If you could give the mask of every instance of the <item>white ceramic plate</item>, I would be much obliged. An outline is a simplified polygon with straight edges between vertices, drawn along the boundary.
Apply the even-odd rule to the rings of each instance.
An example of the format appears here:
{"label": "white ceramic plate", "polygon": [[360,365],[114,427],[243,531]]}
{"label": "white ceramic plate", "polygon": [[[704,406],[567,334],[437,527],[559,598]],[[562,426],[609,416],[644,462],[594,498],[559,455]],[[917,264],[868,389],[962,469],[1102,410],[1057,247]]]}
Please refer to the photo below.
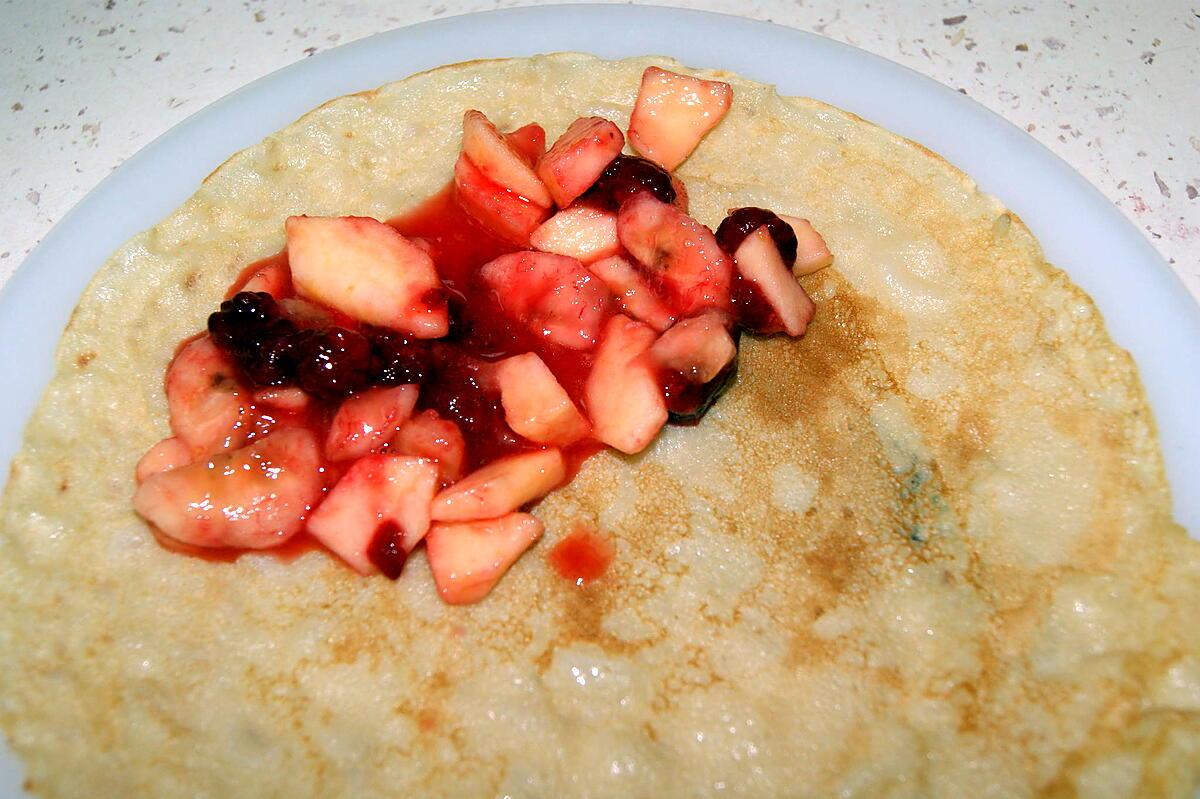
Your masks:
{"label": "white ceramic plate", "polygon": [[[178,207],[216,165],[330,98],[373,87],[431,67],[466,60],[575,49],[611,58],[662,53],[696,66],[724,68],[779,87],[781,94],[815,96],[926,145],[958,166],[1022,217],[1043,245],[1049,260],[1062,268],[1093,297],[1106,319],[1113,338],[1135,356],[1158,423],[1177,518],[1195,535],[1200,531],[1200,417],[1193,409],[1200,392],[1200,309],[1162,259],[1104,196],[1033,138],[973,101],[917,73],[863,51],[804,32],[728,16],[666,8],[618,6],[561,6],[509,10],[440,20],[384,33],[307,59],[257,81],[197,113],[125,163],[81,201],[34,250],[0,296],[0,360],[12,382],[0,395],[0,467],[5,475],[27,419],[50,376],[55,345],[71,311],[94,272],[116,248]],[[0,750],[0,797],[20,796],[20,771],[12,755]]]}

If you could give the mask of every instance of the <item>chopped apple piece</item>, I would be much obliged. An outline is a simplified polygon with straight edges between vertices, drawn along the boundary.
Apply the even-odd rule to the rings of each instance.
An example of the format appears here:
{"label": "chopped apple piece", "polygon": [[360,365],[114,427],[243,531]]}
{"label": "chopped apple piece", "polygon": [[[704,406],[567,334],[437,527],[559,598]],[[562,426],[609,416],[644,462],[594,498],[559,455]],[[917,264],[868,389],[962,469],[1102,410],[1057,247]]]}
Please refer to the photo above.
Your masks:
{"label": "chopped apple piece", "polygon": [[595,436],[605,443],[627,454],[639,452],[650,443],[669,417],[662,392],[652,368],[643,356],[658,337],[651,327],[622,315],[616,315],[608,322],[591,371],[585,385],[585,400]]}
{"label": "chopped apple piece", "polygon": [[253,398],[255,405],[271,408],[291,413],[300,413],[310,406],[311,397],[302,389],[294,387],[270,387],[261,389],[254,393]]}
{"label": "chopped apple piece", "polygon": [[504,311],[536,334],[563,346],[575,349],[587,349],[594,345],[611,296],[604,284],[575,259],[558,255],[533,251],[522,251],[502,255],[480,268],[480,276],[494,292]]}
{"label": "chopped apple piece", "polygon": [[585,264],[614,255],[621,249],[617,234],[617,217],[615,213],[587,205],[575,205],[560,211],[537,228],[530,236],[530,245],[540,251],[562,255],[574,258]]}
{"label": "chopped apple piece", "polygon": [[301,293],[363,322],[408,332],[419,338],[436,338],[446,335],[448,328],[448,310],[441,292],[441,284],[429,255],[390,226],[371,218],[359,217],[330,218],[294,216],[286,220],[287,247],[294,284]]}
{"label": "chopped apple piece", "polygon": [[808,275],[832,264],[833,256],[820,233],[816,231],[807,219],[781,214],[780,218],[791,227],[797,237],[797,256],[791,271],[797,276]]}
{"label": "chopped apple piece", "polygon": [[527,162],[522,154],[490,121],[483,113],[476,110],[469,110],[464,114],[463,127],[462,151],[486,178],[536,205],[548,208],[554,203],[547,188]]}
{"label": "chopped apple piece", "polygon": [[343,461],[361,457],[389,442],[411,415],[417,399],[418,390],[416,385],[402,385],[391,388],[373,388],[353,395],[342,402],[331,422],[325,444],[325,456],[332,461]]}
{"label": "chopped apple piece", "polygon": [[584,117],[573,122],[538,162],[536,171],[557,205],[563,209],[590,188],[607,166],[621,153],[625,137],[614,123],[600,117]]}
{"label": "chopped apple piece", "polygon": [[680,373],[691,383],[703,384],[713,380],[737,355],[737,346],[727,329],[724,316],[713,311],[700,316],[681,320],[660,336],[650,349],[650,355],[661,367]]}
{"label": "chopped apple piece", "polygon": [[695,315],[707,308],[728,309],[733,267],[728,257],[721,249],[712,231],[674,206],[660,201],[647,192],[643,192],[622,204],[618,216],[618,235],[623,246],[662,283],[678,313],[684,317]]}
{"label": "chopped apple piece", "polygon": [[292,281],[290,269],[286,261],[276,256],[251,275],[242,286],[231,292],[228,296],[241,292],[266,292],[278,300],[288,296],[292,293]]}
{"label": "chopped apple piece", "polygon": [[[404,558],[424,537],[430,526],[430,505],[438,486],[438,468],[429,460],[399,455],[375,454],[358,459],[336,484],[308,521],[307,530],[362,575],[383,571],[391,580],[397,577]],[[398,540],[389,540],[394,534]]]}
{"label": "chopped apple piece", "polygon": [[508,141],[530,167],[533,167],[546,151],[546,135],[544,130],[539,124],[531,123],[504,135]]}
{"label": "chopped apple piece", "polygon": [[432,505],[432,518],[438,521],[465,521],[499,517],[543,496],[563,482],[566,476],[566,464],[561,452],[556,447],[515,455],[499,459],[471,473],[436,496]]}
{"label": "chopped apple piece", "polygon": [[528,243],[530,235],[550,214],[549,208],[539,205],[521,197],[486,177],[463,152],[456,162],[454,173],[455,196],[459,204],[470,217],[495,235],[518,246],[524,246]]}
{"label": "chopped apple piece", "polygon": [[149,477],[154,474],[187,465],[192,459],[192,450],[180,439],[173,436],[160,441],[150,448],[142,457],[136,466],[135,473],[135,478],[138,483],[142,483]]}
{"label": "chopped apple piece", "polygon": [[484,598],[516,560],[541,537],[544,527],[539,520],[527,513],[511,513],[500,518],[456,523],[434,523],[427,537],[426,547],[429,564],[440,596],[446,603],[455,605],[475,603]]}
{"label": "chopped apple piece", "polygon": [[399,453],[428,459],[437,463],[442,485],[455,482],[461,478],[466,455],[464,436],[456,423],[440,417],[435,410],[426,410],[413,416],[401,427],[391,445]]}
{"label": "chopped apple piece", "polygon": [[584,437],[589,432],[589,425],[551,371],[536,353],[527,353],[505,359],[497,364],[496,371],[506,422],[514,432],[534,442],[558,446],[566,446]]}
{"label": "chopped apple piece", "polygon": [[749,282],[771,308],[778,319],[778,327],[773,326],[754,330],[760,333],[784,332],[793,337],[801,336],[815,313],[815,305],[782,259],[768,230],[764,227],[760,227],[744,239],[735,252],[734,260],[742,279]]}
{"label": "chopped apple piece", "polygon": [[652,66],[644,71],[628,129],[629,142],[638,153],[672,171],[687,158],[703,138],[727,114],[732,102],[732,88],[728,83],[701,79],[671,72]]}
{"label": "chopped apple piece", "polygon": [[664,331],[674,323],[675,319],[670,309],[661,299],[652,284],[648,282],[635,265],[620,256],[611,256],[588,265],[588,269],[603,281],[619,302],[624,313],[648,324],[656,330]]}
{"label": "chopped apple piece", "polygon": [[197,455],[229,449],[236,449],[245,444],[251,432],[253,411],[249,390],[238,380],[232,358],[214,344],[209,336],[202,335],[184,346],[173,359],[166,373],[165,383],[171,430]]}
{"label": "chopped apple piece", "polygon": [[314,435],[300,427],[277,431],[246,447],[199,460],[148,476],[134,495],[134,510],[168,537],[185,544],[209,548],[229,547],[260,550],[282,544],[302,529],[307,515],[320,496],[323,488],[318,445]]}

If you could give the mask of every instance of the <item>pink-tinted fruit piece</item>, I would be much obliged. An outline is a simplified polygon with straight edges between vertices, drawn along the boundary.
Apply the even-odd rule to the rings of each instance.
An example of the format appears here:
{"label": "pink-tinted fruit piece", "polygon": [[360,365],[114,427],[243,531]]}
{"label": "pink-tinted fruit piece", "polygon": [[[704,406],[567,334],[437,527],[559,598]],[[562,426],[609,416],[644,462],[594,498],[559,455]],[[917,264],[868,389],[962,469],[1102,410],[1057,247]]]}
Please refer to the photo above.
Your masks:
{"label": "pink-tinted fruit piece", "polygon": [[466,454],[465,440],[459,427],[453,421],[441,418],[435,410],[426,410],[413,416],[401,426],[392,443],[394,450],[399,453],[429,459],[437,463],[442,484],[456,482],[462,475]]}
{"label": "pink-tinted fruit piece", "polygon": [[194,546],[212,548],[264,549],[282,544],[302,529],[307,515],[323,490],[318,444],[312,433],[300,427],[277,431],[244,448],[202,458],[186,465],[148,476],[134,495],[134,509],[169,538]]}
{"label": "pink-tinted fruit piece", "polygon": [[710,130],[723,119],[731,106],[733,93],[729,83],[701,79],[664,70],[650,66],[644,72],[628,129],[630,144],[638,153],[672,171],[686,159]]}
{"label": "pink-tinted fruit piece", "polygon": [[512,430],[526,439],[542,444],[565,446],[581,439],[589,432],[589,424],[573,403],[554,375],[538,355],[531,352],[505,359],[496,365],[496,374],[506,421]]}
{"label": "pink-tinted fruit piece", "polygon": [[546,149],[546,135],[544,130],[539,124],[530,123],[505,135],[508,141],[530,167],[534,166],[544,153]]}
{"label": "pink-tinted fruit piece", "polygon": [[331,422],[325,443],[325,456],[332,461],[343,461],[361,457],[389,442],[411,415],[417,399],[418,390],[416,385],[402,385],[391,388],[373,388],[353,395],[342,402]]}
{"label": "pink-tinted fruit piece", "polygon": [[658,336],[649,326],[619,314],[610,319],[604,331],[604,336],[585,385],[585,401],[593,426],[593,434],[601,441],[625,453],[632,454],[640,451],[651,442],[669,417],[663,395],[651,365],[644,356]]}
{"label": "pink-tinted fruit piece", "polygon": [[662,299],[656,289],[639,268],[621,256],[612,256],[589,264],[588,269],[602,280],[616,298],[624,313],[648,324],[656,330],[664,331],[674,323],[675,318],[671,310]]}
{"label": "pink-tinted fruit piece", "polygon": [[779,320],[780,331],[769,329],[758,331],[763,333],[782,332],[794,337],[802,336],[815,312],[815,306],[782,259],[768,231],[762,226],[748,236],[737,249],[734,260],[743,280],[750,282],[774,311]]}
{"label": "pink-tinted fruit piece", "polygon": [[433,524],[426,541],[428,561],[440,596],[446,603],[455,605],[475,603],[484,598],[516,560],[542,536],[543,526],[539,520],[527,513],[511,513],[500,518],[456,523],[439,522]]}
{"label": "pink-tinted fruit piece", "polygon": [[535,230],[530,237],[530,246],[540,251],[572,257],[585,264],[614,255],[621,249],[617,234],[617,218],[615,213],[587,205],[575,205],[558,212]]}
{"label": "pink-tinted fruit piece", "polygon": [[463,125],[462,154],[468,157],[484,177],[536,205],[548,208],[553,204],[553,199],[545,186],[526,160],[524,154],[511,143],[481,111],[469,110],[464,114]]}
{"label": "pink-tinted fruit piece", "polygon": [[518,246],[527,246],[531,234],[550,214],[549,208],[534,203],[505,188],[482,173],[464,152],[459,157],[455,165],[454,175],[455,197],[461,208],[476,222],[498,237]]}
{"label": "pink-tinted fruit piece", "polygon": [[250,391],[237,378],[234,364],[230,356],[215,345],[207,335],[202,335],[185,345],[173,359],[166,372],[165,383],[171,429],[196,455],[241,447],[246,442],[251,431],[253,411],[250,400]]}
{"label": "pink-tinted fruit piece", "polygon": [[192,459],[192,450],[181,440],[174,436],[163,439],[151,447],[142,457],[137,464],[135,472],[135,478],[138,483],[144,482],[149,476],[188,464]]}
{"label": "pink-tinted fruit piece", "polygon": [[566,464],[561,452],[556,448],[508,456],[492,462],[470,474],[437,495],[432,503],[432,518],[438,521],[463,521],[494,518],[516,510],[527,503],[542,497],[561,484],[566,479]]}
{"label": "pink-tinted fruit piece", "polygon": [[640,193],[622,205],[618,215],[618,237],[627,251],[661,282],[677,313],[682,317],[692,316],[708,308],[728,310],[733,269],[730,259],[720,248],[712,231],[674,206],[660,201],[647,193]]}
{"label": "pink-tinted fruit piece", "polygon": [[780,218],[792,228],[797,238],[797,255],[792,270],[795,275],[801,276],[813,273],[832,264],[833,256],[821,234],[815,230],[809,220],[793,216],[780,214]]}
{"label": "pink-tinted fruit piece", "polygon": [[295,287],[300,293],[362,322],[408,332],[419,338],[436,338],[446,335],[448,328],[448,312],[437,273],[428,254],[388,225],[366,217],[315,217],[293,216],[286,220],[287,249]]}
{"label": "pink-tinted fruit piece", "polygon": [[604,169],[620,154],[624,144],[624,136],[614,123],[600,117],[583,117],[573,122],[538,162],[536,171],[558,206],[564,208],[590,188]]}
{"label": "pink-tinted fruit piece", "polygon": [[428,531],[430,522],[430,503],[438,487],[438,468],[432,461],[403,455],[375,454],[358,459],[341,478],[309,519],[307,529],[316,538],[361,574],[373,574],[380,570],[369,554],[371,545],[382,526],[391,523],[403,534],[400,544],[404,552],[410,552]]}
{"label": "pink-tinted fruit piece", "polygon": [[495,294],[504,311],[537,335],[571,349],[588,349],[594,345],[611,297],[606,287],[577,260],[564,256],[533,251],[521,251],[500,256],[482,267],[479,274]]}
{"label": "pink-tinted fruit piece", "polygon": [[724,315],[713,312],[709,312],[699,316],[682,320],[663,333],[650,349],[650,357],[662,368],[681,373],[690,383],[703,384],[714,379],[736,356],[738,348],[727,330]]}

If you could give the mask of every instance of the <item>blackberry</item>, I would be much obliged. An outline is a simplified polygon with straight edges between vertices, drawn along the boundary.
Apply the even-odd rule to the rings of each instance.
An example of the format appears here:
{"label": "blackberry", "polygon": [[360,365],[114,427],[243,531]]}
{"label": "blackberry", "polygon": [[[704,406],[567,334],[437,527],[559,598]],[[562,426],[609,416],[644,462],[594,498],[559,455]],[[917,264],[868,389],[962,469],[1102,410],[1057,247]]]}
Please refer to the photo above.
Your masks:
{"label": "blackberry", "polygon": [[371,344],[362,334],[340,327],[331,327],[320,330],[302,331],[293,337],[297,380],[301,388],[310,393],[329,400],[337,400],[369,386],[372,361]]}
{"label": "blackberry", "polygon": [[795,262],[797,250],[797,239],[792,228],[772,211],[755,207],[743,207],[732,211],[721,223],[716,232],[717,243],[731,258],[745,238],[761,226],[766,226],[785,264],[790,268]]}
{"label": "blackberry", "polygon": [[648,191],[662,202],[673,203],[676,198],[676,192],[669,173],[661,167],[646,159],[637,156],[619,155],[604,169],[600,176],[581,198],[586,201],[591,201],[613,210],[618,209],[622,203],[641,191]]}
{"label": "blackberry", "polygon": [[426,343],[398,332],[386,330],[372,332],[369,337],[373,359],[370,380],[374,385],[387,386],[424,383],[430,376],[432,356]]}

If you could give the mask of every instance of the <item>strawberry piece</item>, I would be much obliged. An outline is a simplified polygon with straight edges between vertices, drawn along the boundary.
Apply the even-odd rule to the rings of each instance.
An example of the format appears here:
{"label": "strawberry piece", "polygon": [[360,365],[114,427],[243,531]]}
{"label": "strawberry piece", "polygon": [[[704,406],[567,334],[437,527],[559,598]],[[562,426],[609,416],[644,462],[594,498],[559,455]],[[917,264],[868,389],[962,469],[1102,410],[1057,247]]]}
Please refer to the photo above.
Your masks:
{"label": "strawberry piece", "polygon": [[505,135],[508,141],[530,167],[533,167],[546,151],[546,135],[544,130],[539,124],[530,123]]}
{"label": "strawberry piece", "polygon": [[685,317],[694,315],[707,308],[726,309],[729,303],[733,266],[728,256],[721,250],[712,231],[674,206],[657,200],[648,193],[640,193],[622,205],[618,215],[618,235],[623,246],[661,282],[679,315]]}
{"label": "strawberry piece", "polygon": [[252,397],[255,405],[291,413],[300,413],[309,407],[311,400],[310,396],[302,389],[294,387],[272,387],[257,390]]}
{"label": "strawberry piece", "polygon": [[141,483],[154,474],[187,465],[192,459],[192,452],[189,446],[177,437],[169,437],[156,443],[144,454],[137,464],[135,470],[135,478],[137,482]]}
{"label": "strawberry piece", "polygon": [[462,154],[468,157],[484,177],[536,205],[547,208],[553,205],[553,199],[545,186],[523,156],[483,113],[476,110],[469,110],[464,114],[463,123]]}
{"label": "strawberry piece", "polygon": [[464,153],[459,156],[454,169],[455,196],[458,203],[469,216],[489,231],[508,242],[521,246],[526,245],[532,232],[549,216],[549,208],[529,201],[486,177]]}
{"label": "strawberry piece", "polygon": [[831,265],[833,256],[820,233],[816,231],[807,219],[781,214],[780,218],[791,227],[797,237],[797,254],[792,270],[793,274],[799,276],[810,274]]}
{"label": "strawberry piece", "polygon": [[622,315],[616,315],[608,323],[594,363],[585,384],[585,403],[593,424],[593,433],[599,440],[627,454],[639,452],[652,440],[667,420],[668,414],[662,393],[650,364],[642,356],[654,343],[657,335],[651,327]]}
{"label": "strawberry piece", "polygon": [[332,420],[325,442],[325,456],[332,461],[342,461],[361,457],[387,443],[410,417],[417,399],[418,391],[416,385],[402,385],[391,388],[374,388],[353,395],[342,402]]}
{"label": "strawberry piece", "polygon": [[586,205],[576,205],[558,212],[534,231],[530,237],[530,245],[540,251],[572,257],[585,264],[614,255],[621,249],[617,234],[617,216],[612,212]]}
{"label": "strawberry piece", "polygon": [[525,513],[511,513],[498,519],[453,523],[434,523],[426,539],[427,558],[440,596],[446,603],[454,605],[475,603],[483,599],[518,558],[542,536],[544,526],[537,518]]}
{"label": "strawberry piece", "polygon": [[133,503],[135,511],[169,538],[192,546],[262,549],[280,545],[303,528],[304,519],[323,491],[318,445],[314,435],[300,427],[278,431],[246,447],[207,458],[149,476],[136,490]]}
{"label": "strawberry piece", "polygon": [[603,281],[619,302],[624,313],[648,324],[656,330],[664,331],[674,323],[675,319],[670,309],[660,298],[653,285],[647,281],[636,266],[620,256],[611,256],[588,265],[589,270]]}
{"label": "strawberry piece", "polygon": [[732,103],[732,88],[728,83],[701,79],[671,72],[652,66],[644,71],[628,129],[629,141],[635,151],[672,171],[689,156],[703,138],[727,113]]}
{"label": "strawberry piece", "polygon": [[253,416],[249,390],[237,379],[234,364],[230,356],[214,344],[209,336],[203,335],[190,342],[179,351],[167,369],[165,384],[171,429],[196,455],[241,447],[250,435]]}
{"label": "strawberry piece", "polygon": [[737,347],[726,327],[725,319],[721,314],[710,312],[700,316],[682,320],[661,335],[649,350],[650,357],[662,368],[680,373],[691,383],[702,384],[713,380],[736,357]]}
{"label": "strawberry piece", "polygon": [[[385,454],[375,454],[359,458],[340,479],[308,521],[307,528],[311,534],[361,574],[368,575],[381,571],[394,580],[405,556],[424,538],[430,524],[430,503],[438,487],[438,469],[432,462],[419,458]],[[386,558],[379,557],[391,544],[395,547]],[[398,540],[376,541],[377,537],[390,539],[394,534]]]}
{"label": "strawberry piece", "polygon": [[479,274],[493,292],[502,309],[539,336],[571,349],[587,349],[594,345],[611,297],[605,285],[575,259],[554,254],[531,251],[521,251],[500,256],[482,267]]}
{"label": "strawberry piece", "polygon": [[551,371],[537,354],[527,353],[502,360],[495,366],[506,422],[514,432],[534,442],[558,446],[566,446],[584,437],[589,432],[589,425]]}
{"label": "strawberry piece", "polygon": [[435,410],[426,410],[410,418],[402,425],[391,444],[398,453],[428,459],[437,463],[441,481],[443,485],[455,482],[462,476],[466,455],[464,438],[460,429],[454,422],[440,417]]}
{"label": "strawberry piece", "polygon": [[561,452],[556,448],[541,450],[501,458],[471,473],[436,496],[432,504],[432,518],[437,521],[466,521],[499,517],[543,496],[563,482],[566,476],[566,464]]}
{"label": "strawberry piece", "polygon": [[815,312],[815,305],[783,261],[767,229],[760,227],[748,236],[736,250],[734,260],[743,282],[743,296],[749,291],[749,297],[739,297],[741,308],[751,307],[758,298],[766,303],[772,313],[768,314],[752,313],[749,320],[744,312],[739,313],[740,321],[756,333],[767,334],[782,332],[794,337],[802,336]]}
{"label": "strawberry piece", "polygon": [[607,166],[621,153],[625,137],[614,123],[600,117],[582,117],[572,123],[538,162],[536,172],[559,207],[564,208],[590,188]]}
{"label": "strawberry piece", "polygon": [[359,217],[330,218],[294,216],[286,220],[287,250],[295,286],[303,294],[363,322],[409,332],[420,338],[438,338],[448,333],[448,310],[441,292],[441,284],[429,255],[390,226],[371,218]]}

